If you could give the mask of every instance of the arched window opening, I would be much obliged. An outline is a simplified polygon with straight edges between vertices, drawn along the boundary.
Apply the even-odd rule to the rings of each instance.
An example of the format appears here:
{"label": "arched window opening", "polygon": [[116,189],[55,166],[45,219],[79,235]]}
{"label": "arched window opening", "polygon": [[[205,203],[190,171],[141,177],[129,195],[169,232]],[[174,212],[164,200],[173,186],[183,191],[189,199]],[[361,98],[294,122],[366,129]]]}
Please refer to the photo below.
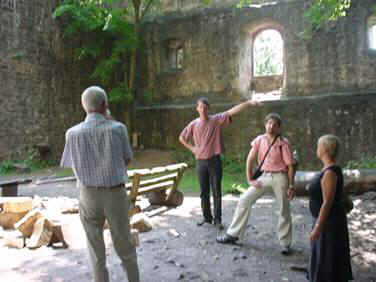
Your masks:
{"label": "arched window opening", "polygon": [[267,29],[257,34],[254,41],[253,58],[254,58],[253,71],[254,76],[263,76],[282,75],[283,71],[283,42],[282,38],[280,34],[277,30],[271,29]]}
{"label": "arched window opening", "polygon": [[253,34],[252,45],[252,74],[250,86],[250,90],[253,98],[261,100],[275,100],[281,98],[285,76],[284,71],[284,60],[283,56],[284,52],[283,40],[281,34],[277,29],[267,28]]}
{"label": "arched window opening", "polygon": [[368,35],[369,49],[376,50],[376,16],[373,15],[369,17],[367,21],[368,33]]}

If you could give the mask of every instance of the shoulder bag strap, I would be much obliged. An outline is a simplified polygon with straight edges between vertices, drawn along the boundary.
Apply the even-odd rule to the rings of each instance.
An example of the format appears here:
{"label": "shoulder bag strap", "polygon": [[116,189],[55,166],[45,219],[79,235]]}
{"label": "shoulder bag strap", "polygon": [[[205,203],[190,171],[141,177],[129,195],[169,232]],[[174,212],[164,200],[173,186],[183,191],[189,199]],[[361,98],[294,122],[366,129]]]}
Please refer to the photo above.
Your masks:
{"label": "shoulder bag strap", "polygon": [[261,169],[263,164],[271,148],[277,139],[280,135],[277,135],[269,147],[262,161],[258,167],[258,169],[262,170]]}

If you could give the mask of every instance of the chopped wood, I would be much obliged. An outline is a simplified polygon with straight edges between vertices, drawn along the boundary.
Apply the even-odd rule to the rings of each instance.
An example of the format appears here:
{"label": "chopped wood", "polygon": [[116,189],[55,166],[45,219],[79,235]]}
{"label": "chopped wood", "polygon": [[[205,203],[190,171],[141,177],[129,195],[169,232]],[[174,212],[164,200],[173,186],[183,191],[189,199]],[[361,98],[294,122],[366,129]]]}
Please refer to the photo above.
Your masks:
{"label": "chopped wood", "polygon": [[79,207],[71,207],[69,208],[63,209],[61,210],[62,214],[74,214],[79,213]]}
{"label": "chopped wood", "polygon": [[146,232],[151,230],[152,229],[152,225],[150,220],[146,215],[142,213],[138,213],[138,214],[133,215],[130,221],[131,228],[137,229],[140,232]]}
{"label": "chopped wood", "polygon": [[23,212],[27,212],[31,210],[33,206],[33,202],[31,197],[0,197],[0,200],[2,204],[2,208],[4,212],[18,213]]}
{"label": "chopped wood", "polygon": [[14,228],[14,224],[22,219],[27,213],[28,212],[13,213],[5,212],[1,212],[0,215],[0,226],[5,229],[12,229]]}
{"label": "chopped wood", "polygon": [[27,238],[31,236],[33,232],[34,224],[35,223],[37,219],[38,219],[43,216],[42,215],[39,209],[34,209],[26,214],[21,220],[14,224],[14,227],[18,230]]}
{"label": "chopped wood", "polygon": [[42,216],[35,221],[32,234],[26,245],[28,249],[35,249],[45,245],[45,246],[49,245],[50,242],[53,234],[53,229],[51,224],[46,218]]}

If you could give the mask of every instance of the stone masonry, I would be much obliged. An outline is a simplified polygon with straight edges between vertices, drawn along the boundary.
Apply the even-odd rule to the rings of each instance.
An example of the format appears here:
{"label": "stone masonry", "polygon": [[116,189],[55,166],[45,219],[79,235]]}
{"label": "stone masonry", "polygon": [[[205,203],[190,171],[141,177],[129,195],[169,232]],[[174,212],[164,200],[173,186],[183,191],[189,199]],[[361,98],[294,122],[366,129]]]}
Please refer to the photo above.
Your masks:
{"label": "stone masonry", "polygon": [[[303,167],[318,166],[315,156],[316,141],[321,135],[329,133],[337,134],[344,143],[344,152],[342,162],[363,157],[376,156],[373,141],[376,128],[374,110],[376,87],[376,51],[368,48],[367,19],[371,14],[374,0],[354,1],[348,16],[313,33],[311,40],[304,40],[298,35],[303,32],[306,25],[303,15],[308,2],[297,0],[244,8],[203,8],[187,9],[177,6],[164,16],[155,18],[145,25],[143,39],[147,47],[143,57],[143,67],[140,72],[139,93],[153,93],[154,104],[139,105],[135,128],[141,133],[141,142],[147,147],[174,148],[184,150],[178,141],[178,134],[188,122],[197,116],[194,104],[198,96],[207,96],[213,104],[212,112],[221,111],[251,96],[250,85],[260,83],[252,75],[252,46],[255,35],[262,30],[271,28],[279,31],[284,42],[284,70],[281,87],[282,100],[266,102],[264,107],[250,110],[239,117],[225,132],[225,137],[229,155],[245,158],[248,151],[250,139],[263,131],[262,119],[269,111],[280,112],[286,122],[284,132],[291,140],[294,146],[301,154]],[[180,43],[184,51],[183,67],[179,69],[166,68],[168,45],[171,39]],[[151,122],[145,123],[146,114]]]}
{"label": "stone masonry", "polygon": [[50,150],[47,154],[47,158],[56,159],[60,157],[64,142],[64,135],[67,128],[80,121],[84,116],[80,103],[80,95],[82,91],[88,84],[88,77],[87,66],[75,63],[72,58],[73,53],[72,44],[64,40],[62,33],[53,19],[52,13],[57,1],[35,0],[1,0],[0,11],[0,75],[1,79],[0,96],[0,103],[2,107],[0,115],[0,161],[8,158],[17,159],[24,159],[26,153],[37,147],[44,147]]}

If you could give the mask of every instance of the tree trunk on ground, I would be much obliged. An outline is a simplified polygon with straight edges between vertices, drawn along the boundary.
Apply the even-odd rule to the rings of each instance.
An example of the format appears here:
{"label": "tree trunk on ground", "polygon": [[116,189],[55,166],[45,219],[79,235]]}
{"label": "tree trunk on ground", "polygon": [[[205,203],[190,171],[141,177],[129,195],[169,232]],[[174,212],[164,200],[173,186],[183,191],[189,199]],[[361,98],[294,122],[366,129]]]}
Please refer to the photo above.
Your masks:
{"label": "tree trunk on ground", "polygon": [[[362,194],[369,191],[376,191],[376,169],[346,169],[343,171],[344,177],[344,189],[347,193],[354,194]],[[314,175],[320,171],[297,171],[295,178],[295,186],[296,192],[298,196],[304,196],[308,195],[307,185]]]}

